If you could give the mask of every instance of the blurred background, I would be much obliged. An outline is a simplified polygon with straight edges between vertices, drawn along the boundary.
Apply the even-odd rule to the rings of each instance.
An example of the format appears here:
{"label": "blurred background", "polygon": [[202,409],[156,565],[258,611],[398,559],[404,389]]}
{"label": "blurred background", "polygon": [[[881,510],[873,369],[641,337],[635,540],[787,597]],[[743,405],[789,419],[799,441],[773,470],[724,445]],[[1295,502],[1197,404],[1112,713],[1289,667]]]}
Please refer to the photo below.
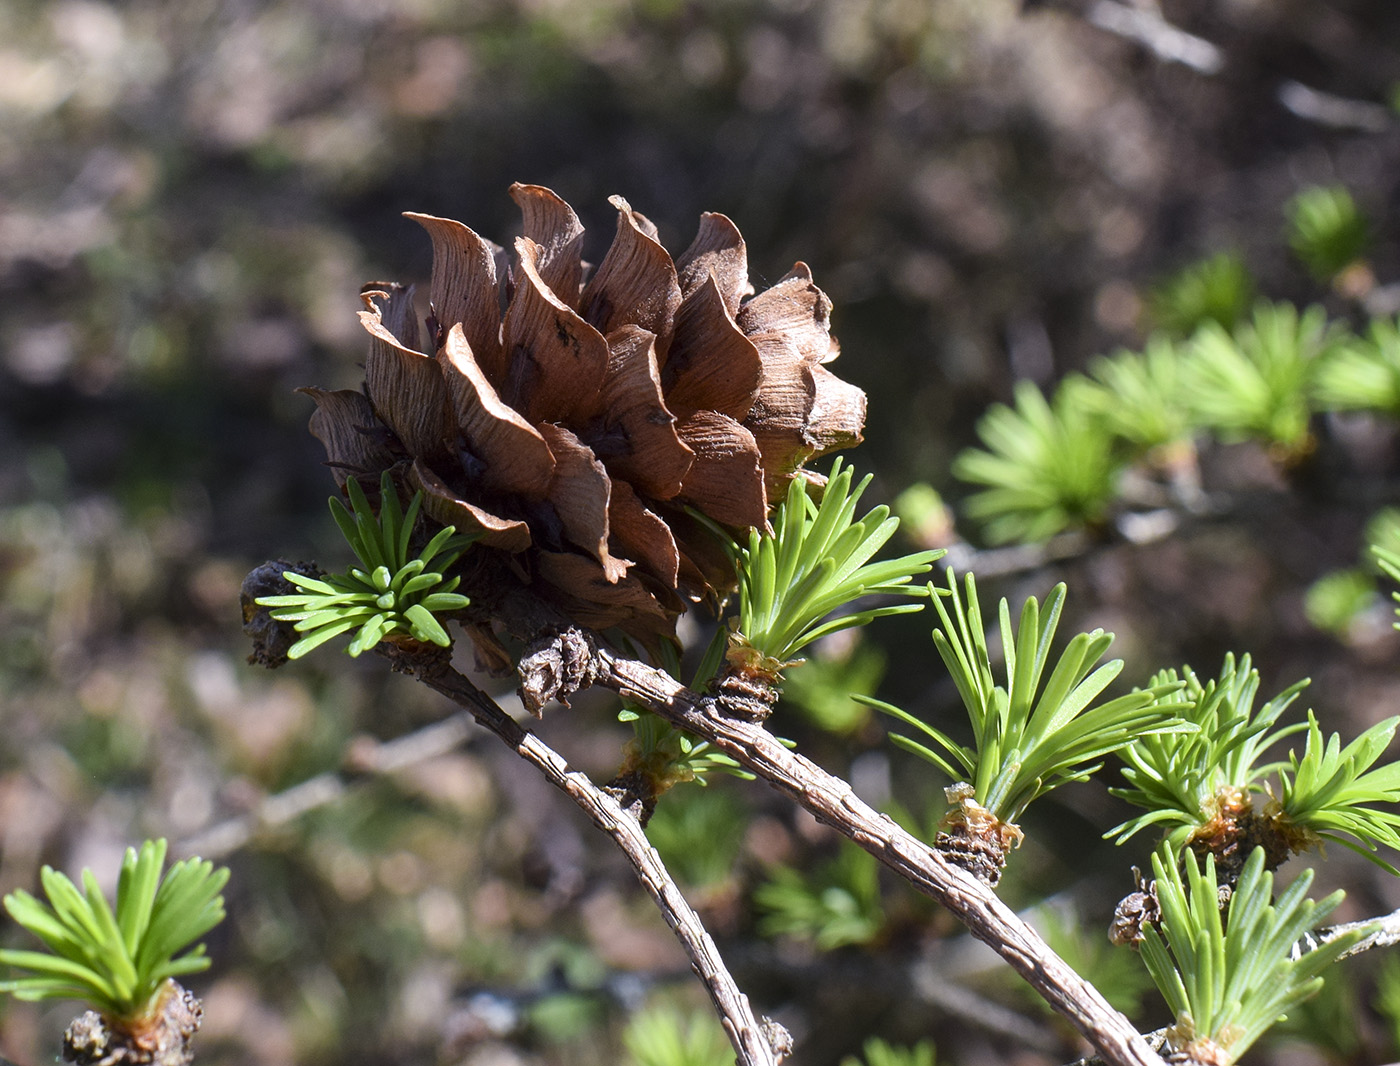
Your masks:
{"label": "blurred background", "polygon": [[[505,244],[519,229],[510,182],[547,184],[579,211],[595,263],[612,237],[614,193],[651,217],[673,253],[689,244],[700,211],[723,211],[742,229],[759,289],[804,259],[834,302],[841,375],[870,394],[867,442],[852,458],[877,476],[869,501],[957,501],[971,491],[948,472],[983,412],[1023,378],[1048,386],[1098,353],[1142,347],[1164,279],[1216,252],[1234,252],[1266,295],[1356,312],[1288,254],[1284,208],[1306,186],[1345,185],[1369,221],[1380,296],[1400,277],[1400,8],[1390,0],[1183,0],[1024,4],[1000,0],[7,0],[0,21],[0,890],[34,887],[39,864],[115,873],[124,846],[160,834],[230,865],[229,920],[209,939],[215,967],[191,983],[206,1001],[199,1062],[285,1064],[725,1062],[683,958],[609,843],[485,735],[429,746],[391,774],[341,772],[445,716],[442,701],[371,662],[324,652],[273,674],[246,664],[237,597],[243,575],[268,557],[347,563],[324,503],[333,486],[297,386],[356,387],[365,346],[355,293],[366,279],[427,280],[430,247],[406,209],[455,218]],[[651,829],[758,1008],[792,1029],[804,1064],[840,1063],[876,1035],[900,1047],[931,1040],[940,1063],[1063,1063],[1084,1049],[938,911],[758,785],[729,780],[668,795]],[[1226,649],[1253,653],[1266,696],[1311,675],[1306,701],[1347,737],[1400,707],[1400,659],[1383,598],[1324,633],[1305,609],[1315,581],[1357,563],[1365,522],[1400,489],[1392,425],[1328,417],[1311,465],[1284,476],[1257,444],[1212,446],[1201,457],[1207,485],[1237,502],[1225,515],[1146,544],[1110,536],[1053,564],[1018,566],[984,593],[1020,599],[1069,581],[1071,625],[1114,630],[1129,684],[1186,661],[1212,677]],[[870,797],[927,826],[944,784],[883,741],[883,726],[833,690],[846,685],[912,706],[950,699],[922,618],[887,620],[802,670],[774,726]],[[1141,987],[1134,958],[1109,956],[1102,930],[1150,843],[1115,848],[1098,837],[1128,810],[1091,784],[1042,803],[1002,886],[1071,959],[1130,1003]],[[1399,1057],[1400,969],[1362,959],[1310,1018],[1253,1052],[1254,1063],[1379,1062]],[[605,698],[548,713],[540,731],[578,766],[606,780],[629,733]],[[4,1002],[0,1052],[22,1064],[51,1061],[71,1010]],[[1319,884],[1349,887],[1349,918],[1400,907],[1393,877],[1333,855]],[[292,812],[245,834],[229,824],[305,781]],[[656,1059],[657,1032],[690,1040],[692,1059]],[[1145,1029],[1168,1021],[1150,996],[1133,1016]]]}

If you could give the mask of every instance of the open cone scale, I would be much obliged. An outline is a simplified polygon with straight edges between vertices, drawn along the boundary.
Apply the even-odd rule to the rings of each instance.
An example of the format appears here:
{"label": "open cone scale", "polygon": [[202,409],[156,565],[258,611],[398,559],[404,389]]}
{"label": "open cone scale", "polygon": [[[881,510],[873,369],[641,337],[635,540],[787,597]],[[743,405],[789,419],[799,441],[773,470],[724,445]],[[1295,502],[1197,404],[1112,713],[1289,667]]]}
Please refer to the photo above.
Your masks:
{"label": "open cone scale", "polygon": [[735,530],[766,526],[768,513],[807,460],[860,442],[865,413],[865,394],[826,369],[840,349],[830,332],[831,303],[801,262],[768,290],[753,296],[743,238],[729,218],[707,212],[691,247],[673,261],[652,223],[616,196],[617,230],[609,250],[590,277],[582,257],[583,228],[571,206],[545,187],[516,184],[510,190],[525,219],[512,256],[457,221],[413,214],[432,240],[433,264],[427,321],[420,324],[411,289],[388,283],[366,285],[360,317],[370,336],[363,391],[306,389],[318,405],[311,424],[341,485],[354,476],[372,493],[382,470],[391,469],[406,491],[422,490],[430,517],[480,536],[479,546],[504,554],[510,572],[581,625],[620,628],[646,642],[669,635],[686,604],[730,587],[733,577],[710,532],[687,509]]}

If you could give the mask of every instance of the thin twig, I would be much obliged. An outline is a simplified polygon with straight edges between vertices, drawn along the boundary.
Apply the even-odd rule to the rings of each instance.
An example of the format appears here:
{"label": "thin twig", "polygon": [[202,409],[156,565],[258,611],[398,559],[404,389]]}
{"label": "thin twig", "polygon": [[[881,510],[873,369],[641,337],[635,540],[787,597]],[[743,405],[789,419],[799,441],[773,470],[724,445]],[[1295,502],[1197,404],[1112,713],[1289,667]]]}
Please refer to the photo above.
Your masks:
{"label": "thin twig", "polygon": [[[1117,0],[1092,0],[1086,7],[1077,2],[1065,6],[1079,9],[1083,18],[1097,28],[1144,47],[1162,61],[1181,64],[1203,75],[1216,76],[1226,69],[1228,57],[1218,45],[1171,24],[1162,16],[1155,3],[1130,6]],[[1278,83],[1276,96],[1281,106],[1297,117],[1329,128],[1371,133],[1385,132],[1395,121],[1395,116],[1383,105],[1373,101],[1352,99],[1315,89],[1290,78]]]}
{"label": "thin twig", "polygon": [[1350,933],[1365,930],[1367,934],[1337,958],[1344,959],[1375,948],[1388,947],[1400,944],[1400,909],[1377,918],[1339,924],[1305,934],[1294,948],[1294,958],[1298,957],[1305,953]]}
{"label": "thin twig", "polygon": [[[1167,1038],[1170,1030],[1167,1026],[1157,1030],[1143,1034],[1143,1038],[1154,1051],[1160,1052],[1167,1048]],[[1076,1060],[1067,1066],[1104,1066],[1104,1059],[1096,1054]]]}
{"label": "thin twig", "polygon": [[[783,745],[761,725],[724,716],[713,702],[687,689],[663,672],[600,647],[595,655],[592,682],[611,688],[680,728],[711,743],[880,860],[914,886],[952,911],[976,937],[988,944],[1084,1036],[1112,1066],[1162,1066],[1162,1061],[1127,1019],[1109,1005],[1100,992],[1059,959],[1043,940],[986,886],[860,800],[849,785]],[[527,707],[540,694],[525,693]]]}
{"label": "thin twig", "polygon": [[951,982],[938,972],[933,960],[924,959],[911,969],[910,975],[916,995],[924,1001],[951,1015],[999,1036],[1012,1039],[1043,1053],[1050,1053],[1060,1042],[1052,1037],[1048,1027],[962,985]]}
{"label": "thin twig", "polygon": [[1075,530],[1057,535],[1045,541],[1024,545],[979,549],[963,541],[950,546],[939,566],[950,566],[958,572],[975,571],[979,578],[988,579],[1037,570],[1053,563],[1075,558],[1087,553],[1093,545],[1092,540],[1082,531]]}
{"label": "thin twig", "polygon": [[1161,60],[1182,64],[1200,73],[1210,75],[1219,73],[1225,66],[1225,56],[1215,44],[1171,25],[1156,11],[1138,7],[1131,7],[1113,0],[1096,0],[1085,14],[1086,20],[1096,27],[1144,46]]}
{"label": "thin twig", "polygon": [[1385,106],[1371,101],[1349,99],[1315,89],[1293,80],[1287,80],[1280,85],[1277,93],[1280,103],[1295,116],[1332,128],[1371,133],[1383,132],[1394,123],[1394,116]]}
{"label": "thin twig", "polygon": [[770,1032],[785,1036],[773,1023],[760,1023],[723,962],[713,940],[680,891],[635,818],[623,810],[616,800],[581,772],[570,770],[566,761],[535,734],[523,728],[444,657],[425,659],[409,657],[398,660],[395,666],[452,700],[573,800],[603,832],[609,835],[630,861],[639,880],[663,914],[709,994],[741,1066],[776,1066],[781,1057],[770,1042]]}
{"label": "thin twig", "polygon": [[1097,549],[1119,543],[1140,547],[1154,544],[1176,535],[1198,523],[1217,519],[1230,513],[1232,505],[1227,495],[1217,493],[1174,506],[1157,507],[1147,510],[1123,510],[1114,517],[1113,526],[1119,540],[1097,540],[1080,528],[1066,531],[1039,542],[978,549],[964,540],[950,545],[940,565],[949,566],[960,572],[975,572],[979,578],[995,578],[1024,573],[1088,555]]}
{"label": "thin twig", "polygon": [[282,826],[313,810],[339,801],[367,775],[383,775],[454,750],[463,744],[471,734],[472,717],[464,711],[385,743],[354,743],[349,760],[350,770],[319,773],[283,791],[262,798],[252,810],[202,830],[179,845],[179,853],[217,859],[239,850],[261,832]]}

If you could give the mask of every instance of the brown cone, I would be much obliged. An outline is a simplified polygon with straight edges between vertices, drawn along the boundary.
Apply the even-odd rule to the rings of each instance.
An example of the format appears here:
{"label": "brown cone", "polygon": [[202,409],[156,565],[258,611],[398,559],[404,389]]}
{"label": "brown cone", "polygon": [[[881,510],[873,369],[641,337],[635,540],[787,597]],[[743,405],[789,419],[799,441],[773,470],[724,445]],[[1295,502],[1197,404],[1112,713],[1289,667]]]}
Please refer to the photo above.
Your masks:
{"label": "brown cone", "polygon": [[411,214],[432,239],[431,315],[421,329],[410,290],[386,282],[366,285],[361,319],[371,337],[363,392],[306,390],[319,406],[311,422],[340,484],[356,476],[372,491],[382,470],[392,469],[409,490],[422,490],[430,517],[480,535],[481,547],[510,554],[508,570],[583,625],[621,628],[645,640],[671,634],[683,604],[725,588],[712,537],[686,507],[735,530],[766,525],[768,512],[804,461],[860,442],[866,396],[825,369],[839,349],[829,330],[830,302],[802,263],[767,291],[752,297],[743,237],[724,215],[705,214],[693,244],[674,262],[650,222],[617,196],[618,224],[611,247],[586,283],[581,255],[583,229],[571,207],[547,188],[517,184],[510,189],[525,218],[509,264],[500,248],[456,221]]}

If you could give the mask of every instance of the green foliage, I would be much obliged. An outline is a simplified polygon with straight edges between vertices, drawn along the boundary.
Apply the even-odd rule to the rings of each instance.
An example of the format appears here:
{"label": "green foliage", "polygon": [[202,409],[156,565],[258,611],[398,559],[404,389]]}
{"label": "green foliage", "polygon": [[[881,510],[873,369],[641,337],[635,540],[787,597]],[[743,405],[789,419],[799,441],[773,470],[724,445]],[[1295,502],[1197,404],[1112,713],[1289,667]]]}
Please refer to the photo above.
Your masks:
{"label": "green foliage", "polygon": [[628,762],[643,768],[666,787],[676,783],[693,781],[702,786],[708,784],[707,775],[717,771],[750,780],[754,777],[730,757],[718,751],[708,741],[699,741],[648,711],[626,706],[618,714],[618,721],[630,723],[635,734],[626,747]]}
{"label": "green foliage", "polygon": [[1368,522],[1363,537],[1366,548],[1358,566],[1322,575],[1308,590],[1305,599],[1305,610],[1310,621],[1319,628],[1347,640],[1380,601],[1375,575],[1384,572],[1381,556],[1387,553],[1400,557],[1400,510],[1388,506],[1376,512]]}
{"label": "green foliage", "polygon": [[951,541],[955,538],[954,521],[952,513],[943,497],[933,486],[926,482],[916,482],[904,489],[893,501],[893,512],[901,520],[901,528],[907,538],[920,545],[934,545]]}
{"label": "green foliage", "polygon": [[[1244,655],[1237,669],[1233,655],[1226,656],[1219,678],[1203,683],[1189,667],[1182,668],[1187,685],[1182,695],[1192,702],[1185,717],[1198,728],[1195,732],[1141,737],[1121,750],[1128,787],[1110,791],[1149,812],[1111,829],[1121,843],[1150,825],[1162,825],[1171,848],[1178,849],[1221,817],[1234,818],[1252,812],[1252,796],[1265,793],[1273,797],[1264,812],[1283,846],[1296,853],[1327,839],[1351,848],[1394,873],[1395,869],[1372,854],[1380,844],[1400,851],[1400,816],[1377,804],[1392,806],[1400,799],[1400,763],[1372,769],[1395,735],[1400,717],[1375,724],[1344,749],[1335,733],[1325,743],[1312,711],[1305,722],[1275,729],[1276,722],[1307,682],[1302,680],[1254,710],[1260,679]],[[1262,754],[1281,738],[1306,730],[1303,756],[1290,750],[1287,762],[1261,763]],[[1163,671],[1153,680],[1158,683],[1176,682],[1176,671]],[[1277,788],[1265,780],[1277,773]]]}
{"label": "green foliage", "polygon": [[771,536],[753,529],[747,547],[738,552],[740,610],[736,643],[765,660],[784,664],[808,644],[830,634],[867,623],[879,617],[921,610],[922,604],[909,603],[863,608],[833,617],[827,617],[864,596],[879,594],[908,595],[911,578],[926,572],[943,551],[923,551],[890,560],[869,562],[897,530],[898,522],[882,504],[855,521],[855,507],[872,477],[868,475],[852,490],[852,470],[837,459],[818,504],[811,499],[805,478],[793,478],[786,498],[773,515]]}
{"label": "green foliage", "polygon": [[647,836],[673,874],[686,885],[700,889],[724,883],[732,877],[741,851],[747,826],[746,811],[730,791],[718,788],[681,790],[668,796],[666,802],[659,804],[646,827]]}
{"label": "green foliage", "polygon": [[1393,953],[1386,953],[1377,973],[1376,982],[1376,997],[1373,1004],[1388,1024],[1392,1049],[1400,1054],[1400,957]]}
{"label": "green foliage", "polygon": [[754,902],[764,914],[759,923],[760,931],[769,936],[788,936],[811,941],[821,950],[831,950],[845,945],[869,943],[879,935],[884,925],[884,913],[879,892],[877,860],[865,851],[843,842],[837,857],[809,875],[789,867],[775,867],[769,880],[755,889]]}
{"label": "green foliage", "polygon": [[1393,873],[1400,871],[1372,854],[1379,844],[1400,851],[1400,815],[1393,809],[1400,800],[1400,762],[1372,768],[1393,739],[1400,717],[1391,717],[1370,727],[1343,749],[1335,732],[1325,743],[1314,715],[1309,712],[1304,754],[1301,759],[1290,751],[1288,768],[1280,768],[1279,817],[1290,828],[1348,847]]}
{"label": "green foliage", "polygon": [[4,906],[16,922],[41,939],[49,951],[0,950],[0,962],[32,972],[31,976],[0,982],[0,989],[27,1001],[60,998],[84,1000],[112,1019],[131,1022],[155,1010],[166,979],[204,970],[211,964],[201,944],[181,955],[181,951],[220,922],[225,915],[221,890],[229,878],[227,869],[214,870],[212,864],[194,857],[177,863],[161,878],[167,847],[164,839],[126,850],[117,885],[115,913],[103,895],[91,870],[82,870],[82,892],[64,875],[45,865],[40,876],[48,904],[20,889],[4,897]]}
{"label": "green foliage", "polygon": [[1318,305],[1301,312],[1291,304],[1260,302],[1245,321],[1238,315],[1205,316],[1188,340],[1173,340],[1165,331],[1152,334],[1142,352],[1123,351],[1091,361],[1087,376],[1068,375],[1048,399],[1033,382],[1017,382],[1014,406],[994,405],[977,424],[982,446],[960,452],[951,469],[959,479],[984,487],[967,498],[965,509],[992,543],[1041,541],[1067,528],[1105,525],[1119,506],[1123,470],[1144,457],[1152,467],[1172,473],[1174,486],[1190,487],[1196,434],[1204,429],[1227,441],[1259,440],[1282,462],[1297,461],[1313,446],[1310,424],[1315,402],[1326,409],[1372,409],[1400,414],[1400,319],[1375,321],[1366,340],[1352,338],[1343,322],[1332,322]]}
{"label": "green foliage", "polygon": [[1392,507],[1385,507],[1376,512],[1368,522],[1363,538],[1367,546],[1364,558],[1379,572],[1386,572],[1377,553],[1384,552],[1400,556],[1400,508]]}
{"label": "green foliage", "polygon": [[434,536],[416,557],[410,558],[410,544],[423,495],[416,492],[405,514],[401,511],[396,489],[387,471],[381,477],[381,509],[377,518],[356,478],[346,481],[352,509],[348,511],[337,497],[330,498],[331,513],[362,566],[340,575],[315,578],[288,572],[283,576],[303,591],[297,594],[259,598],[258,604],[274,608],[273,619],[294,622],[296,631],[307,634],[288,651],[288,658],[299,658],[332,638],[354,629],[358,631],[346,650],[353,657],[375,647],[379,641],[399,631],[421,642],[450,646],[450,637],[434,613],[461,610],[471,601],[454,591],[461,578],[444,576],[474,537],[454,536],[455,527],[445,527]]}
{"label": "green foliage", "polygon": [[1150,316],[1159,326],[1175,337],[1187,337],[1206,322],[1214,322],[1229,331],[1246,314],[1254,299],[1255,288],[1253,279],[1242,258],[1236,253],[1222,252],[1186,267],[1154,287],[1149,298]]}
{"label": "green foliage", "polygon": [[1295,1005],[1268,1035],[1270,1044],[1278,1044],[1304,1042],[1321,1052],[1320,1061],[1338,1063],[1367,1061],[1359,1054],[1363,1045],[1363,1036],[1368,1027],[1363,1021],[1362,995],[1353,969],[1346,967],[1334,967],[1327,973],[1323,984],[1316,994]]}
{"label": "green foliage", "polygon": [[557,1045],[565,1045],[588,1039],[597,1030],[603,1019],[602,1004],[592,990],[588,992],[563,992],[545,995],[529,1005],[526,1012],[529,1030],[540,1040]]}
{"label": "green foliage", "polygon": [[722,1028],[711,1013],[699,1010],[683,1013],[672,1005],[660,1005],[647,1008],[635,1014],[629,1022],[621,1039],[635,1066],[732,1066],[734,1054]]}
{"label": "green foliage", "polygon": [[1320,630],[1344,638],[1356,621],[1376,600],[1375,585],[1370,575],[1358,567],[1329,572],[1317,580],[1306,590],[1304,609],[1309,621]]}
{"label": "green foliage", "polygon": [[1196,428],[1196,415],[1185,400],[1186,384],[1185,364],[1177,346],[1162,334],[1153,334],[1142,353],[1120,351],[1112,357],[1098,357],[1088,366],[1092,381],[1086,383],[1081,402],[1101,420],[1113,435],[1143,450],[1165,447],[1189,441]]}
{"label": "green foliage", "polygon": [[999,606],[1000,635],[1005,657],[1005,685],[996,684],[973,574],[966,575],[966,602],[959,594],[956,579],[950,567],[946,594],[929,588],[942,625],[932,633],[935,646],[953,678],[973,726],[973,746],[960,745],[937,728],[892,705],[872,700],[868,702],[920,732],[934,747],[897,734],[891,740],[935,765],[954,782],[971,782],[975,800],[1003,822],[1014,822],[1032,801],[1066,782],[1086,779],[1102,765],[1094,762],[1139,736],[1181,730],[1180,705],[1168,699],[1181,685],[1171,681],[1094,704],[1122,668],[1121,659],[1096,666],[1114,638],[1100,629],[1073,637],[1047,676],[1046,672],[1066,593],[1064,584],[1054,587],[1043,608],[1034,597],[1027,599],[1014,632],[1007,600]]}
{"label": "green foliage", "polygon": [[[717,626],[687,686],[697,691],[706,691],[717,675],[724,660],[729,634],[723,626]],[[665,641],[659,644],[655,651],[656,663],[676,680],[685,683],[685,670],[682,661],[682,647],[677,643]],[[621,639],[633,657],[645,658],[649,652],[636,646],[624,635]],[[732,546],[732,542],[726,537],[722,543]]]}
{"label": "green foliage", "polygon": [[1322,972],[1361,937],[1361,932],[1348,933],[1293,958],[1294,944],[1335,909],[1344,894],[1338,891],[1320,902],[1304,898],[1314,875],[1306,869],[1273,904],[1273,877],[1265,869],[1264,849],[1253,850],[1229,900],[1228,915],[1223,922],[1213,856],[1207,856],[1203,871],[1189,849],[1181,854],[1185,880],[1169,845],[1164,843],[1152,859],[1161,911],[1160,928],[1146,927],[1140,955],[1177,1020],[1168,1040],[1177,1052],[1194,1046],[1204,1053],[1211,1043],[1225,1054],[1223,1060],[1197,1055],[1199,1061],[1236,1061],[1263,1033],[1296,1004],[1319,991]]}
{"label": "green foliage", "polygon": [[1061,389],[1049,403],[1036,385],[1023,380],[1015,386],[1015,407],[996,404],[981,418],[976,429],[986,448],[968,448],[957,456],[951,470],[960,480],[988,487],[968,498],[966,511],[973,518],[984,523],[984,534],[990,542],[1041,541],[1071,526],[1100,524],[1107,519],[1117,491],[1117,479],[1123,465],[1107,427],[1078,400],[1074,390]]}
{"label": "green foliage", "polygon": [[935,1050],[932,1042],[926,1040],[904,1047],[895,1046],[878,1037],[871,1037],[863,1044],[861,1057],[845,1056],[839,1066],[935,1066]]}
{"label": "green foliage", "polygon": [[1260,680],[1247,654],[1237,663],[1232,653],[1226,655],[1218,678],[1203,682],[1189,666],[1160,672],[1152,680],[1154,686],[1178,686],[1183,682],[1184,716],[1195,730],[1140,736],[1118,752],[1127,765],[1121,771],[1129,787],[1110,789],[1116,795],[1150,813],[1126,821],[1104,835],[1117,835],[1120,844],[1149,825],[1163,825],[1173,846],[1178,848],[1196,831],[1220,813],[1222,804],[1235,804],[1262,790],[1262,780],[1279,764],[1259,765],[1261,754],[1281,738],[1306,728],[1299,724],[1274,730],[1277,719],[1309,682],[1301,680],[1254,710]]}
{"label": "green foliage", "polygon": [[[679,783],[690,782],[706,787],[711,773],[719,772],[752,781],[754,775],[743,770],[735,760],[715,749],[709,742],[697,740],[639,705],[624,702],[617,719],[632,726],[633,737],[626,745],[623,772],[639,771],[647,777],[658,795]],[[714,635],[690,684],[696,690],[702,690],[718,669],[725,647],[726,633],[721,627]],[[659,648],[660,666],[678,680],[683,680],[679,647],[664,641]]]}
{"label": "green foliage", "polygon": [[1369,410],[1400,418],[1400,319],[1377,318],[1371,320],[1366,336],[1350,338],[1326,353],[1317,366],[1314,392],[1320,407],[1331,410]]}
{"label": "green foliage", "polygon": [[1369,225],[1349,192],[1343,186],[1311,186],[1297,194],[1285,208],[1289,246],[1297,257],[1318,281],[1327,282],[1364,256],[1370,241]]}
{"label": "green foliage", "polygon": [[1329,326],[1325,310],[1315,305],[1301,315],[1291,303],[1260,303],[1249,320],[1230,333],[1214,322],[1205,324],[1189,341],[1187,397],[1205,425],[1232,439],[1259,439],[1294,455],[1306,449],[1309,439],[1311,379],[1317,359],[1338,341],[1338,333]]}
{"label": "green foliage", "polygon": [[870,720],[870,707],[855,697],[875,692],[885,672],[886,656],[878,646],[860,641],[853,641],[840,651],[828,652],[824,645],[819,654],[807,658],[802,670],[793,672],[785,679],[782,696],[784,704],[793,703],[818,727],[831,733],[848,734],[858,731]]}
{"label": "green foliage", "polygon": [[[1373,552],[1378,564],[1385,574],[1395,581],[1400,582],[1400,552],[1382,546],[1373,546]],[[1400,604],[1400,592],[1392,591],[1392,598]],[[1394,628],[1400,628],[1400,622],[1396,622]],[[1400,608],[1397,608],[1397,614],[1400,614]]]}

